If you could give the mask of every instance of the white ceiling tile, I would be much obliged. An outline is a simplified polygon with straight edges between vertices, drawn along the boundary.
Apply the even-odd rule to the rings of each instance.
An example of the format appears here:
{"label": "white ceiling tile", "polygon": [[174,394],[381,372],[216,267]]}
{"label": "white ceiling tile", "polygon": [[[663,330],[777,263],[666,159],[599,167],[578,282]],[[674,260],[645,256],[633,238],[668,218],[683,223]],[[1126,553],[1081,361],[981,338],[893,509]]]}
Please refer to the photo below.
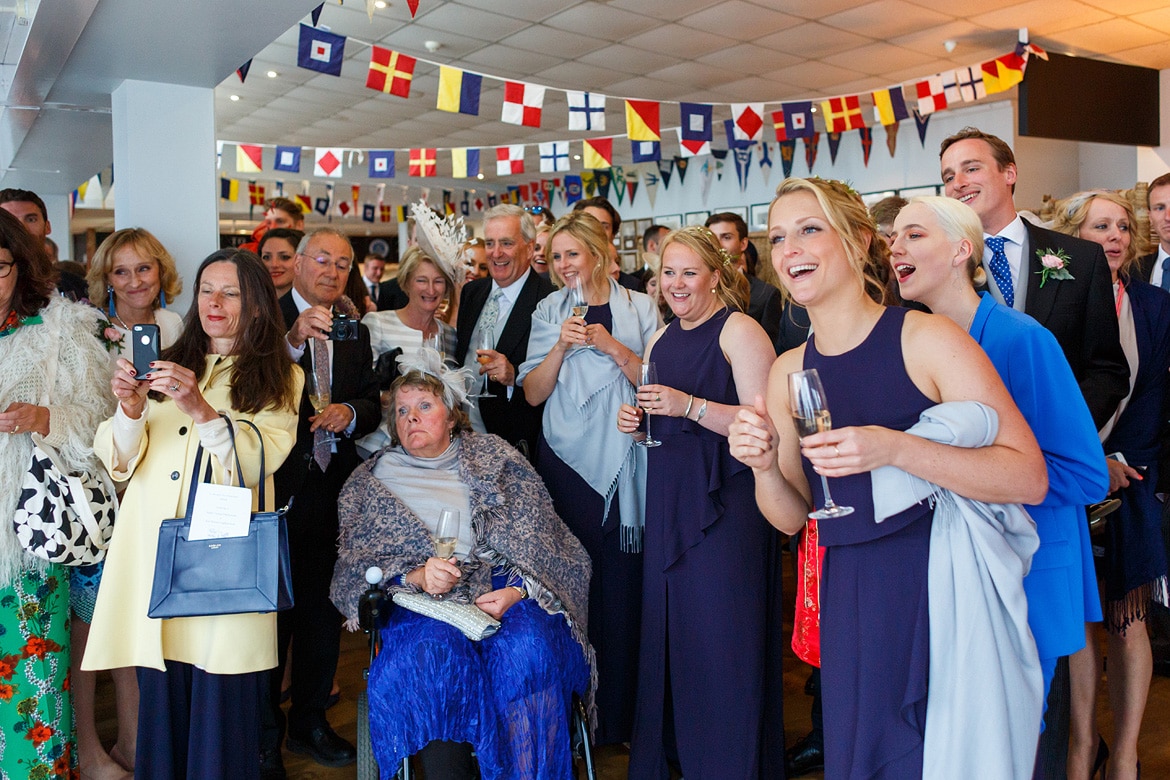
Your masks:
{"label": "white ceiling tile", "polygon": [[602,39],[618,41],[656,26],[660,23],[652,18],[613,7],[604,7],[594,3],[581,3],[543,21],[551,27]]}
{"label": "white ceiling tile", "polygon": [[724,85],[720,90],[724,96],[717,102],[762,101],[776,101],[795,96],[794,92],[802,88],[798,85],[794,85],[790,88],[782,82],[768,78],[763,78],[759,76],[750,76]]}
{"label": "white ceiling tile", "polygon": [[[651,100],[660,99],[665,99],[665,96],[677,94],[677,85],[669,84],[665,82],[645,77],[637,77],[613,84],[612,88],[617,95],[624,98],[647,99]],[[622,104],[615,101],[615,107],[621,109]]]}
{"label": "white ceiling tile", "polygon": [[1166,6],[1155,10],[1135,14],[1129,17],[1133,21],[1145,26],[1152,28],[1166,34],[1170,34],[1170,6]]}
{"label": "white ceiling tile", "polygon": [[523,50],[556,56],[560,59],[573,59],[605,47],[610,44],[604,40],[552,28],[542,25],[533,25],[517,33],[502,39],[501,43]]}
{"label": "white ceiling tile", "polygon": [[854,49],[873,42],[871,38],[834,28],[818,23],[810,22],[755,40],[756,45],[777,50],[800,57],[818,57],[833,52],[838,53]]}
{"label": "white ceiling tile", "polygon": [[1125,0],[1121,2],[1117,0],[1081,0],[1086,4],[1113,13],[1130,16],[1147,11],[1164,8],[1166,4],[1165,0]]}
{"label": "white ceiling tile", "polygon": [[487,41],[493,41],[516,32],[528,26],[530,22],[501,14],[453,2],[447,2],[439,5],[420,20],[428,27],[444,30],[456,30],[467,36]]}
{"label": "white ceiling tile", "polygon": [[461,0],[463,5],[471,6],[517,18],[532,21],[539,21],[573,6],[578,4],[581,0],[508,0],[505,4],[498,0]]}
{"label": "white ceiling tile", "polygon": [[578,61],[571,61],[546,69],[541,75],[553,84],[575,85],[578,90],[598,92],[604,94],[607,86],[627,78],[630,74]]}
{"label": "white ceiling tile", "polygon": [[702,11],[685,17],[678,22],[682,25],[725,35],[738,39],[752,39],[803,23],[801,18],[768,9],[740,0],[727,0]]}
{"label": "white ceiling tile", "polygon": [[853,70],[860,70],[874,74],[896,69],[918,66],[931,62],[933,58],[923,53],[885,43],[875,43],[843,53],[823,57],[822,61],[831,65]]}
{"label": "white ceiling tile", "polygon": [[666,68],[660,69],[647,74],[652,78],[698,88],[710,88],[742,76],[742,71],[731,71],[700,64],[695,62],[681,62]]}
{"label": "white ceiling tile", "polygon": [[833,93],[832,87],[836,83],[855,80],[866,75],[857,71],[826,64],[822,62],[810,60],[769,73],[767,76],[783,82],[796,85],[825,94]]}
{"label": "white ceiling tile", "polygon": [[725,69],[763,71],[772,70],[799,62],[800,58],[775,48],[770,48],[748,43],[744,43],[732,47],[715,51],[697,58],[698,62]]}
{"label": "white ceiling tile", "polygon": [[560,59],[550,55],[540,54],[494,43],[464,57],[464,62],[481,68],[471,68],[494,75],[523,80],[533,74],[538,73],[559,63]]}
{"label": "white ceiling tile", "polygon": [[755,4],[773,10],[786,13],[798,17],[811,20],[820,19],[826,16],[867,4],[871,0],[819,0],[815,3],[811,3],[806,0],[750,0]]}
{"label": "white ceiling tile", "polygon": [[[981,26],[973,26],[971,22],[955,21],[938,26],[921,30],[891,39],[889,43],[908,49],[924,53],[934,58],[944,58],[948,56],[944,46],[945,41],[952,40],[957,44],[951,56],[965,58],[972,61],[971,53],[973,49],[994,48],[1001,54],[1011,51],[1016,43],[1017,31],[1000,28],[989,29]],[[942,68],[927,69],[936,71]]]}
{"label": "white ceiling tile", "polygon": [[648,31],[625,39],[625,43],[630,46],[656,52],[686,52],[687,56],[693,58],[714,51],[736,45],[736,40],[714,33],[676,25],[661,25]]}
{"label": "white ceiling tile", "polygon": [[866,34],[877,39],[888,39],[930,26],[936,26],[951,20],[951,16],[911,5],[903,0],[878,0],[853,9],[824,17],[820,21],[824,24],[846,30],[865,30]]}
{"label": "white ceiling tile", "polygon": [[1170,67],[1170,41],[1164,41],[1153,45],[1116,52],[1114,56],[1125,63],[1162,70]]}
{"label": "white ceiling tile", "polygon": [[718,5],[720,0],[612,0],[608,4],[610,8],[625,9],[666,21],[676,21],[685,16],[706,8]]}
{"label": "white ceiling tile", "polygon": [[1061,43],[1090,55],[1095,52],[1107,53],[1154,44],[1165,39],[1165,35],[1154,29],[1126,19],[1117,18],[1065,31],[1061,37]]}
{"label": "white ceiling tile", "polygon": [[678,60],[664,53],[634,48],[620,44],[616,44],[578,58],[582,62],[592,65],[614,69],[629,74],[645,73],[674,64]]}
{"label": "white ceiling tile", "polygon": [[[1032,37],[1047,35],[1065,30],[1103,21],[1109,18],[1112,14],[1085,4],[1076,0],[1033,0],[1012,7],[1009,14],[998,12],[970,17],[970,21],[978,25],[995,29],[1009,26],[1013,28],[1028,27]],[[1008,15],[1011,20],[1010,25],[1004,24]]]}

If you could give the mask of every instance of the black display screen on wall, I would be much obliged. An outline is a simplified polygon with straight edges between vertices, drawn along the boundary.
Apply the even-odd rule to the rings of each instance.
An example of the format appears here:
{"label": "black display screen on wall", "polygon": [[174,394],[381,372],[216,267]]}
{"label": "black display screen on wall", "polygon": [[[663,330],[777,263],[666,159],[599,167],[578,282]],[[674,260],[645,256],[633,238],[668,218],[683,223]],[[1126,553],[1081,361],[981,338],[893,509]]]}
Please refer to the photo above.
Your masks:
{"label": "black display screen on wall", "polygon": [[1160,142],[1159,72],[1153,69],[1050,53],[1047,61],[1035,56],[1030,58],[1024,80],[1019,87],[1019,131],[1021,135],[1066,140],[1129,145],[1158,146]]}

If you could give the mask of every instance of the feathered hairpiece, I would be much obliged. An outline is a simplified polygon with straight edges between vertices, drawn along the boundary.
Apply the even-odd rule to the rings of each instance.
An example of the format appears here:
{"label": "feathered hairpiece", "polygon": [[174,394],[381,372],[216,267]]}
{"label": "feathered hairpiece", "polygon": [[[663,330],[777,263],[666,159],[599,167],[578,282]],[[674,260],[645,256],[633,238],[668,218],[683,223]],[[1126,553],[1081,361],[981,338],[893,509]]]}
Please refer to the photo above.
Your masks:
{"label": "feathered hairpiece", "polygon": [[400,375],[404,376],[412,371],[431,376],[439,380],[444,387],[443,402],[450,410],[466,403],[469,389],[475,381],[470,368],[451,369],[446,366],[439,352],[428,347],[420,347],[412,354],[405,352],[396,358]]}
{"label": "feathered hairpiece", "polygon": [[420,246],[426,254],[442,265],[443,269],[458,283],[464,278],[467,263],[462,256],[461,249],[466,240],[467,230],[462,217],[451,215],[441,218],[421,199],[411,206],[411,214],[415,221],[417,229],[416,237]]}

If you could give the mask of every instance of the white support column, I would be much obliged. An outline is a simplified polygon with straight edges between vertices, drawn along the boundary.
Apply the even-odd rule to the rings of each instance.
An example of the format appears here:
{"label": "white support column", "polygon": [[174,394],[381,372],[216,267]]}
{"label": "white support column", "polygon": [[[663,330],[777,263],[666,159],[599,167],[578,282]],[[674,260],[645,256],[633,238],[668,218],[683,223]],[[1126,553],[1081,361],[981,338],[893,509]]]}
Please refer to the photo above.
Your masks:
{"label": "white support column", "polygon": [[204,257],[219,248],[218,210],[215,159],[214,89],[142,81],[126,80],[112,92],[113,157],[115,180],[115,228],[142,227],[155,234],[175,259],[185,285],[181,297],[173,306],[182,313],[191,302],[195,271]]}
{"label": "white support column", "polygon": [[46,206],[47,216],[52,231],[49,237],[58,245],[58,260],[73,260],[73,251],[71,231],[70,203],[71,195],[65,195],[50,195],[42,196]]}

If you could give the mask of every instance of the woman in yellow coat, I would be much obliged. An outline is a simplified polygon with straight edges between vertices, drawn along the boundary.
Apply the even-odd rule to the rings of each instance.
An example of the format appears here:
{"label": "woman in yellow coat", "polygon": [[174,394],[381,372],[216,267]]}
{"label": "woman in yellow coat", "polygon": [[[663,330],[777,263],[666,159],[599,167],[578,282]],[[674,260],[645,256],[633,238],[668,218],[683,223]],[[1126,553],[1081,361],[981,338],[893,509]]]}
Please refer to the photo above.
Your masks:
{"label": "woman in yellow coat", "polygon": [[[241,482],[233,472],[238,456],[244,484],[252,486],[254,511],[258,479],[266,479],[268,504],[274,494],[270,478],[294,445],[303,376],[287,355],[274,288],[260,260],[248,252],[221,250],[206,258],[196,274],[196,299],[186,315],[182,337],[153,364],[146,381],[135,381],[133,364],[121,358],[111,386],[119,407],[98,429],[94,449],[116,480],[129,481],[107,557],[83,669],[137,667],[141,692],[135,776],[153,778],[258,778],[260,710],[266,692],[267,670],[276,665],[276,614],[243,614],[158,620],[147,617],[160,523],[185,513],[188,488],[199,444],[209,454],[216,483]],[[237,421],[251,419],[263,436],[266,474],[259,475],[260,444],[254,431]],[[229,415],[236,433],[234,457],[228,425],[219,412]]]}

